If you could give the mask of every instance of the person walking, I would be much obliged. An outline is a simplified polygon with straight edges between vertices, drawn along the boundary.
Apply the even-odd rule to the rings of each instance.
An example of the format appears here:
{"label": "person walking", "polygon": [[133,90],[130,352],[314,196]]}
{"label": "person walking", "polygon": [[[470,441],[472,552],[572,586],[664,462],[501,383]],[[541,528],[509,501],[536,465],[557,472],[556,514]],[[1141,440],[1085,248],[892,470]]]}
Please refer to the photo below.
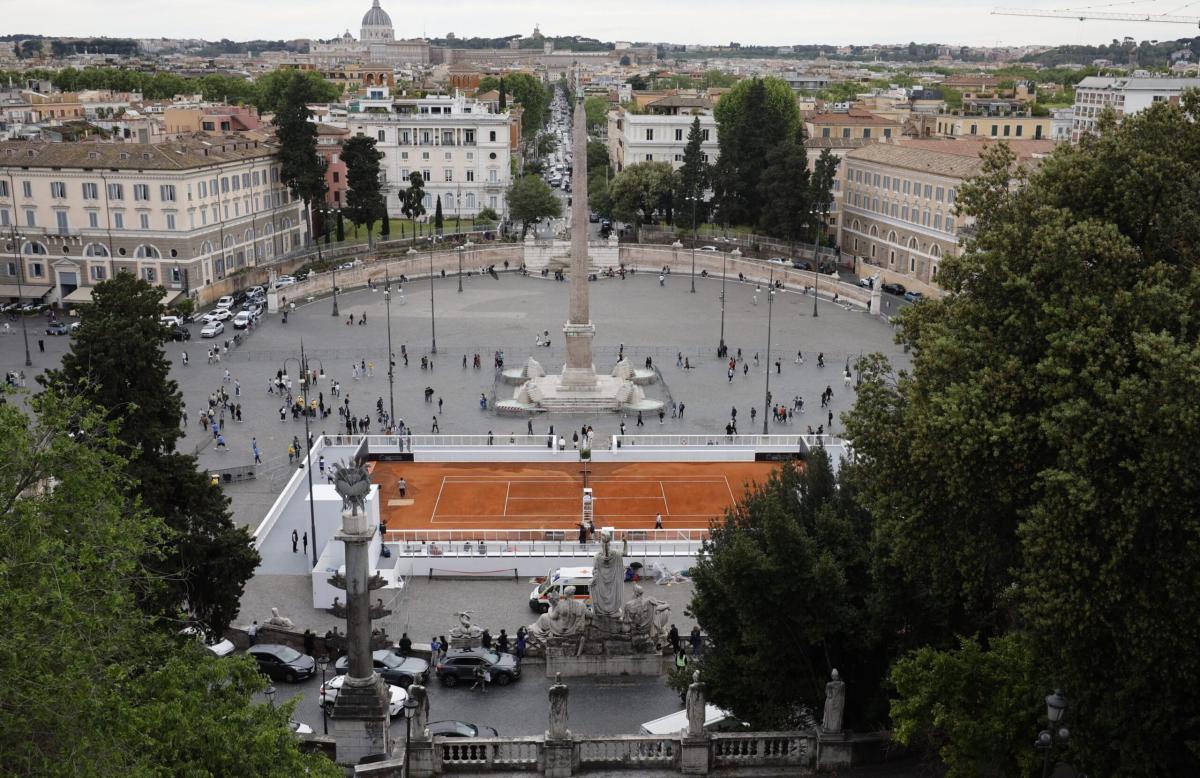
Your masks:
{"label": "person walking", "polygon": [[443,398],[439,397],[437,404],[438,406],[438,411],[439,415],[442,414],[443,410]]}
{"label": "person walking", "polygon": [[681,421],[684,417],[685,403],[680,400],[678,408],[678,417]]}
{"label": "person walking", "polygon": [[527,419],[527,434],[531,436],[534,434],[533,428],[532,419]]}
{"label": "person walking", "polygon": [[658,415],[660,426],[664,424],[665,412],[661,406],[658,411]]}
{"label": "person walking", "polygon": [[661,512],[656,514],[655,525],[655,529],[663,529],[663,517]]}
{"label": "person walking", "polygon": [[500,633],[497,639],[497,648],[500,653],[508,653],[509,647],[509,639],[505,629],[501,629]]}
{"label": "person walking", "polygon": [[437,416],[435,415],[432,419],[432,433],[436,434],[439,433],[439,428]]}
{"label": "person walking", "polygon": [[514,647],[514,653],[519,660],[523,659],[527,648],[527,638],[523,627],[519,628]]}
{"label": "person walking", "polygon": [[690,634],[689,642],[692,650],[692,656],[697,657],[701,656],[702,642],[702,638],[699,625],[694,625]]}
{"label": "person walking", "polygon": [[306,530],[302,536],[302,544],[305,554],[307,554],[308,538]]}
{"label": "person walking", "polygon": [[641,411],[638,411],[636,422],[636,427],[644,427],[644,423]]}
{"label": "person walking", "polygon": [[777,375],[781,373],[781,359],[777,358],[775,362],[775,366],[777,371]]}
{"label": "person walking", "polygon": [[261,454],[259,448],[257,444],[256,438],[252,438],[252,448],[254,459],[254,464],[261,464]]}
{"label": "person walking", "polygon": [[672,624],[668,634],[668,641],[673,652],[678,653],[680,650],[680,634],[675,624]]}
{"label": "person walking", "polygon": [[257,621],[253,621],[251,626],[247,631],[248,638],[250,646],[256,645],[259,628],[258,627]]}
{"label": "person walking", "polygon": [[397,484],[398,492],[402,499],[406,498],[406,492],[407,486],[405,477],[400,477]]}
{"label": "person walking", "polygon": [[298,553],[299,534],[294,528],[291,534],[291,540],[293,549],[293,553]]}
{"label": "person walking", "polygon": [[182,351],[182,365],[188,367],[189,361],[188,353],[186,351]]}

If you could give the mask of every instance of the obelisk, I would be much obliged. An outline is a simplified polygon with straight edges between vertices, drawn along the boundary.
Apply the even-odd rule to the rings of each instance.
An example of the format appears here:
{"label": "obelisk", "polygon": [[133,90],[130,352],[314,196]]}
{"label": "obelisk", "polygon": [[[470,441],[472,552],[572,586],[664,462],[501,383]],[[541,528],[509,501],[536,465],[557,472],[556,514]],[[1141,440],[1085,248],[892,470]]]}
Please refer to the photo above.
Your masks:
{"label": "obelisk", "polygon": [[595,328],[590,319],[588,292],[588,277],[590,270],[588,255],[587,138],[586,121],[582,89],[577,81],[573,119],[572,142],[573,165],[572,176],[571,239],[569,281],[569,318],[564,328],[567,351],[567,357],[562,376],[562,387],[575,390],[586,390],[596,385],[597,379],[591,349]]}

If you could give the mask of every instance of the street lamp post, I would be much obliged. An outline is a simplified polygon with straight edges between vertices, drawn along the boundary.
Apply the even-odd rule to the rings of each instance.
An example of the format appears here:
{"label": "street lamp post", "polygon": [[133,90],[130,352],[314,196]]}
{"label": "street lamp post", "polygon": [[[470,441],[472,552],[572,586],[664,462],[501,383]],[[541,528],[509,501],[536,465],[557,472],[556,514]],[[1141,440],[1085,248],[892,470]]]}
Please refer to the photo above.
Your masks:
{"label": "street lamp post", "polygon": [[[17,274],[18,300],[23,298],[22,278],[24,273],[24,262],[20,242],[16,233],[14,224],[11,229],[13,250],[16,257]],[[25,313],[18,308],[21,321],[25,355],[25,366],[31,367],[32,365]],[[13,194],[15,200],[15,190]]]}
{"label": "street lamp post", "polygon": [[462,284],[463,264],[463,253],[466,246],[459,246],[456,250],[458,254],[458,285],[457,292],[462,294],[463,288]]}
{"label": "street lamp post", "polygon": [[1033,746],[1043,752],[1043,762],[1042,777],[1046,778],[1049,774],[1051,752],[1056,742],[1064,745],[1069,742],[1070,733],[1067,727],[1059,726],[1055,732],[1051,731],[1061,720],[1068,705],[1067,699],[1059,689],[1052,694],[1046,696],[1047,718],[1050,728],[1040,731]]}
{"label": "street lamp post", "polygon": [[285,372],[288,362],[295,361],[302,376],[301,383],[305,395],[304,406],[302,412],[305,422],[305,449],[307,453],[307,476],[309,496],[310,518],[310,529],[312,544],[312,564],[314,568],[317,564],[317,550],[318,544],[315,529],[315,501],[313,497],[313,486],[311,453],[312,453],[307,394],[308,396],[308,365],[302,339],[300,349],[301,354],[299,358],[291,357],[284,359],[283,368]]}
{"label": "street lamp post", "polygon": [[431,311],[431,354],[437,354],[436,339],[436,322],[434,292],[434,267],[433,263],[434,255],[434,242],[431,234],[429,246],[430,266],[430,289]]}
{"label": "street lamp post", "polygon": [[692,206],[693,239],[691,249],[691,258],[692,262],[691,277],[691,293],[696,293],[695,282],[695,257],[697,237],[696,211],[697,205],[698,193],[693,190]]}
{"label": "street lamp post", "polygon": [[819,293],[819,281],[820,273],[819,270],[814,271],[814,295],[813,318],[818,317],[818,309],[817,305]]}
{"label": "street lamp post", "polygon": [[764,395],[763,430],[764,435],[768,434],[768,413],[770,405],[770,395],[769,386],[771,359],[770,361],[771,345],[773,301],[776,293],[773,278],[773,267],[770,276],[768,296],[768,326],[766,356],[766,377]]}
{"label": "street lamp post", "polygon": [[394,375],[395,359],[392,344],[390,314],[390,273],[385,264],[385,289],[384,294],[387,328],[388,355],[389,411],[389,428],[395,425],[394,398]]}
{"label": "street lamp post", "polygon": [[[326,681],[326,674],[328,665],[330,660],[327,654],[323,654],[316,660],[321,672],[321,688],[324,689]],[[323,733],[328,736],[328,713],[326,705],[321,704],[323,724]]]}
{"label": "street lamp post", "polygon": [[337,293],[336,276],[337,266],[335,263],[332,269],[332,311],[331,315],[334,317],[339,317],[339,312],[337,298]]}

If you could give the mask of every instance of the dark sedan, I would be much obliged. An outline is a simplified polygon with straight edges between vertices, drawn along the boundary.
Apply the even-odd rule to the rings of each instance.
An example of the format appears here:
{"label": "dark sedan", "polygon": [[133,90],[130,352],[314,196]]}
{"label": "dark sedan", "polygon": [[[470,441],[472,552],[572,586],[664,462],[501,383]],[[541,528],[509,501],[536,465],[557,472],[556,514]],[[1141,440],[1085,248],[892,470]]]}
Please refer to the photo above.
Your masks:
{"label": "dark sedan", "polygon": [[482,737],[498,737],[498,731],[491,727],[480,727],[470,723],[454,720],[442,720],[428,723],[428,734],[433,737],[471,738]]}
{"label": "dark sedan", "polygon": [[501,653],[488,649],[462,649],[449,651],[436,666],[436,674],[443,684],[448,687],[456,686],[460,681],[473,682],[477,668],[484,667],[490,671],[492,684],[504,686],[519,678],[521,673],[519,660],[513,654]]}
{"label": "dark sedan", "polygon": [[881,286],[882,291],[898,296],[902,296],[905,294],[906,290],[903,285],[896,283],[886,283]]}
{"label": "dark sedan", "polygon": [[[414,683],[424,683],[428,676],[429,664],[421,659],[413,657],[403,657],[399,656],[388,649],[380,649],[372,653],[374,668],[384,679],[387,683],[405,688]],[[335,663],[335,671],[339,676],[348,672],[348,656],[342,656]]]}
{"label": "dark sedan", "polygon": [[273,680],[280,680],[292,683],[312,677],[316,671],[316,663],[313,657],[281,644],[257,644],[247,649],[247,653],[257,661],[259,670]]}

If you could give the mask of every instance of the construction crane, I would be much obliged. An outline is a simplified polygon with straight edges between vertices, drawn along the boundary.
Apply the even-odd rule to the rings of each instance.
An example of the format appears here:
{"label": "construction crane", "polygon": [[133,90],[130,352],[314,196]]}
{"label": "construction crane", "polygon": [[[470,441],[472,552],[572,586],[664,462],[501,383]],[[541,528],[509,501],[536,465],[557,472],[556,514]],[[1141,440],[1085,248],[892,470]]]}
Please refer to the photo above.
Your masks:
{"label": "construction crane", "polygon": [[1014,9],[997,8],[992,10],[992,15],[1002,15],[1032,17],[1046,17],[1076,19],[1080,21],[1093,20],[1102,20],[1169,23],[1174,24],[1187,24],[1200,27],[1200,17],[1196,17],[1165,15],[1157,15],[1145,13],[1126,13],[1098,12],[1082,9],[1075,11],[1067,9],[1056,10]]}

